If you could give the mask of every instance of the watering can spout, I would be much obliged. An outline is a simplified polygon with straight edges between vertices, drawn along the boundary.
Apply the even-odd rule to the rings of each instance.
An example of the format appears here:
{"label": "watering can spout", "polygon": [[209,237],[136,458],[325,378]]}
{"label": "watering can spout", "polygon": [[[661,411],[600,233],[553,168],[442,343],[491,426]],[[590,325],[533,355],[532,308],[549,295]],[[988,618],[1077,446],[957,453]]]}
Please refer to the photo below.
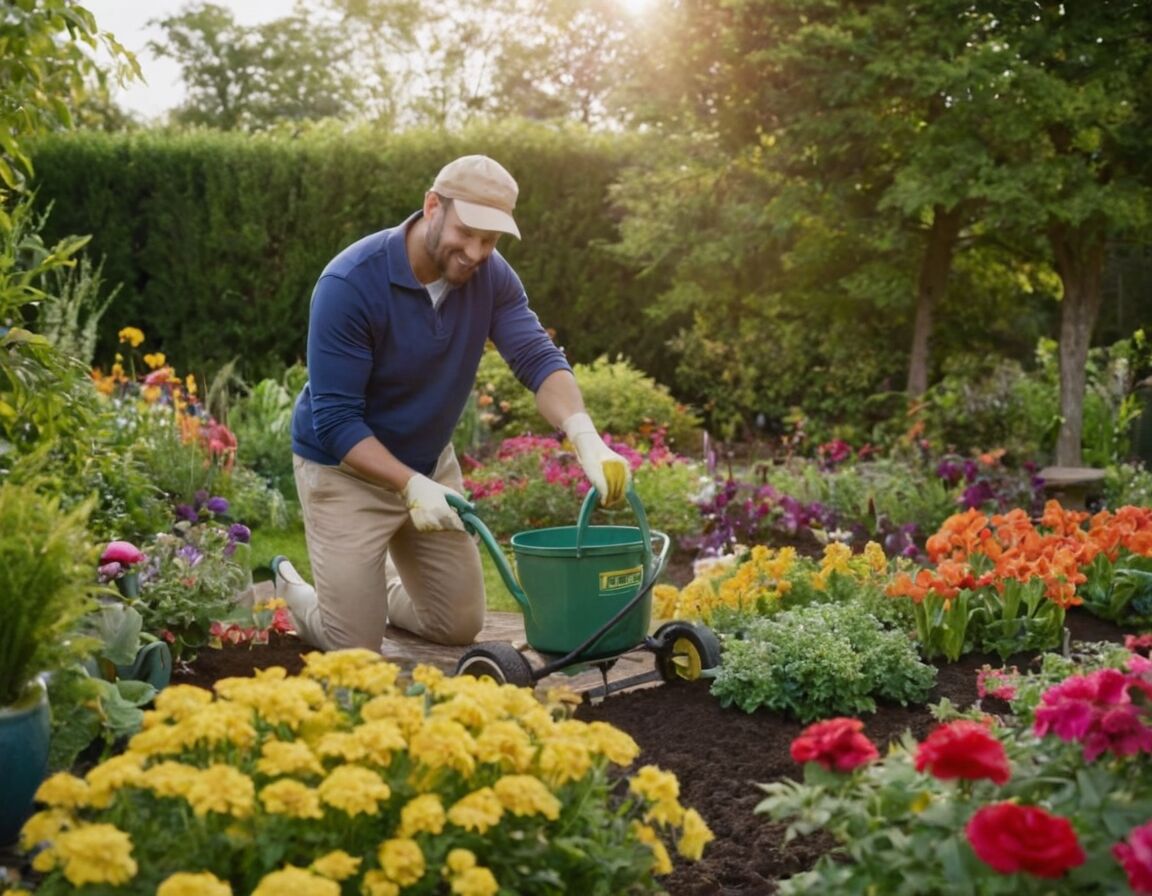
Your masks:
{"label": "watering can spout", "polygon": [[526,615],[531,613],[528,597],[517,580],[514,572],[502,550],[489,529],[475,513],[475,509],[473,505],[454,495],[447,495],[447,501],[459,514],[467,532],[479,536],[492,558],[503,581],[509,592]]}

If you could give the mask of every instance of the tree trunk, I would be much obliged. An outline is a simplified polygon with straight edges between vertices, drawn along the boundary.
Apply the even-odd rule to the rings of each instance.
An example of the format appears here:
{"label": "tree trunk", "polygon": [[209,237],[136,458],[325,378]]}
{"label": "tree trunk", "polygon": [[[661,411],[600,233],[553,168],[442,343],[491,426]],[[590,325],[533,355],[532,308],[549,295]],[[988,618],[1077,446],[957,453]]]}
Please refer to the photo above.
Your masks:
{"label": "tree trunk", "polygon": [[1049,228],[1049,240],[1054,252],[1055,266],[1063,284],[1059,353],[1061,426],[1056,446],[1054,462],[1058,466],[1080,466],[1082,461],[1083,404],[1086,386],[1086,364],[1092,335],[1101,305],[1101,281],[1105,251],[1104,241],[1099,231],[1085,224],[1075,227],[1058,224]]}
{"label": "tree trunk", "polygon": [[908,371],[907,392],[910,397],[919,397],[927,389],[931,334],[935,306],[945,290],[962,218],[961,209],[958,205],[948,210],[938,205],[933,209],[933,219],[920,272],[917,294],[917,301]]}

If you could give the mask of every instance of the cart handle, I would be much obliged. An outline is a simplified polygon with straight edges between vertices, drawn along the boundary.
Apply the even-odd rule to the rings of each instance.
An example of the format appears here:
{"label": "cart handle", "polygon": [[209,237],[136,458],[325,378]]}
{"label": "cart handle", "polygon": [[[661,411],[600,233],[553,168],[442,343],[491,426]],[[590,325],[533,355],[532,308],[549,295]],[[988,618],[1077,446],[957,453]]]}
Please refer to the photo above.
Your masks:
{"label": "cart handle", "polygon": [[525,613],[531,613],[528,597],[521,587],[503,551],[491,532],[475,512],[475,506],[459,496],[452,494],[445,495],[448,504],[458,512],[467,533],[477,535],[485,545],[505,585],[509,592]]}

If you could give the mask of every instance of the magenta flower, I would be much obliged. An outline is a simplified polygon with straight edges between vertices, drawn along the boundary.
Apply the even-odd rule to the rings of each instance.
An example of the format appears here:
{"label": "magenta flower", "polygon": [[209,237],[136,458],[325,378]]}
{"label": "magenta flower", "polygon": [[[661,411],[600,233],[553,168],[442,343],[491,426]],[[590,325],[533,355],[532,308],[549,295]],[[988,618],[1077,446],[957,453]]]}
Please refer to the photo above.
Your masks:
{"label": "magenta flower", "polygon": [[1124,869],[1130,886],[1134,893],[1152,895],[1152,821],[1130,831],[1127,840],[1114,845],[1111,852]]}
{"label": "magenta flower", "polygon": [[144,553],[131,543],[124,541],[113,541],[107,545],[100,557],[100,564],[106,564],[117,563],[126,568],[136,564],[146,559]]}
{"label": "magenta flower", "polygon": [[1034,731],[1040,737],[1053,733],[1062,740],[1081,742],[1085,760],[1091,762],[1106,751],[1119,756],[1130,756],[1142,752],[1152,752],[1152,729],[1145,714],[1138,705],[1133,704],[1128,690],[1130,685],[1138,685],[1138,680],[1115,669],[1102,669],[1085,676],[1072,676],[1044,693],[1041,706],[1036,711]]}

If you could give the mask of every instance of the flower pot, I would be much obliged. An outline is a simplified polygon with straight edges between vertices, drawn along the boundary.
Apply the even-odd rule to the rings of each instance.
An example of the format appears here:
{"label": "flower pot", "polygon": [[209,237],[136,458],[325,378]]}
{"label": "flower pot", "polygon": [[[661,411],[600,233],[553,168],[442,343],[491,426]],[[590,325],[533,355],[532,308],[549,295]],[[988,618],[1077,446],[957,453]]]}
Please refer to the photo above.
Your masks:
{"label": "flower pot", "polygon": [[16,842],[22,825],[32,813],[34,794],[46,775],[48,767],[50,720],[47,692],[43,683],[37,679],[19,703],[6,707],[0,707],[0,847]]}
{"label": "flower pot", "polygon": [[122,596],[129,599],[140,597],[140,576],[138,571],[131,571],[124,573],[113,581]]}

